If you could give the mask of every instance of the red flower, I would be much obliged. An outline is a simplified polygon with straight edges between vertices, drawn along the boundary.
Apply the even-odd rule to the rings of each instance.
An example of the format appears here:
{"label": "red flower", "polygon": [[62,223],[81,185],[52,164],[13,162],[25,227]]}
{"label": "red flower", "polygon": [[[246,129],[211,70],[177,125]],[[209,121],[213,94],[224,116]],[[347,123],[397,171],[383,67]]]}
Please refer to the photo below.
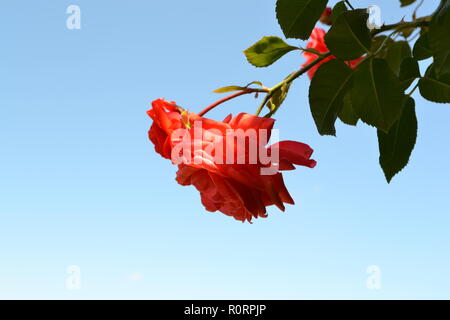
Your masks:
{"label": "red flower", "polygon": [[[285,210],[284,203],[295,204],[285,186],[282,175],[278,170],[295,170],[294,164],[313,168],[317,163],[309,157],[314,152],[308,145],[293,141],[282,141],[269,147],[265,146],[270,136],[275,120],[242,113],[233,118],[229,116],[222,122],[200,117],[196,114],[192,113],[182,115],[177,108],[173,109],[168,103],[162,100],[157,100],[152,103],[153,109],[147,112],[154,121],[150,130],[158,133],[150,136],[157,152],[167,158],[170,149],[172,156],[172,161],[179,166],[176,179],[178,183],[184,186],[191,185],[195,186],[200,193],[202,203],[209,212],[219,211],[236,219],[244,222],[259,217],[266,217],[266,206],[275,205],[281,210]],[[262,174],[264,169],[269,170],[275,167],[273,174]],[[260,154],[261,150],[266,151],[268,158],[264,159]],[[165,106],[166,112],[155,112],[161,106]],[[277,164],[270,157],[276,154],[278,155]],[[253,154],[256,149],[258,157],[252,161]],[[186,129],[180,133],[173,128],[181,128]],[[259,146],[252,152],[252,144]],[[231,131],[233,133],[232,138],[227,140]],[[233,162],[227,161],[231,154]],[[197,134],[196,130],[201,130],[201,135]],[[183,162],[179,164],[180,154]],[[240,139],[243,144],[235,143]],[[178,113],[178,116],[170,113]]]}
{"label": "red flower", "polygon": [[[324,37],[326,33],[323,29],[316,27],[313,31],[307,44],[307,49],[314,49],[321,53],[325,53],[329,51],[325,43]],[[311,80],[315,73],[320,66],[328,61],[332,59],[337,59],[333,56],[331,56],[318,63],[308,71],[308,75]],[[315,54],[308,52],[303,52],[303,55],[307,61],[301,66],[304,67],[319,57]],[[346,62],[352,69],[356,68],[359,63],[365,58],[361,57],[351,61]]]}
{"label": "red flower", "polygon": [[152,102],[152,109],[148,110],[147,114],[153,119],[153,123],[149,131],[149,138],[153,143],[155,147],[155,151],[164,157],[164,158],[171,159],[172,144],[170,140],[171,134],[177,129],[182,128],[181,115],[175,103],[170,103],[160,99],[159,99]]}

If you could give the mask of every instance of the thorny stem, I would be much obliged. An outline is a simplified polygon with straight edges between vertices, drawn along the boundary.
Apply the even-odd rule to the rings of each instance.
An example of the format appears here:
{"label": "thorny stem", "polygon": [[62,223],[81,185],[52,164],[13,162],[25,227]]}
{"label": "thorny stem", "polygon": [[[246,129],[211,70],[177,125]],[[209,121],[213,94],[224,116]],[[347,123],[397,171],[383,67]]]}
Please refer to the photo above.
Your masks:
{"label": "thorny stem", "polygon": [[372,36],[373,36],[377,35],[386,31],[392,30],[394,29],[399,30],[410,27],[421,27],[428,26],[430,17],[422,17],[424,18],[419,18],[414,21],[410,22],[401,22],[393,24],[387,25],[382,25],[380,29],[376,29],[372,32]]}
{"label": "thorny stem", "polygon": [[[254,115],[259,116],[267,103],[273,96],[277,90],[279,90],[282,86],[290,83],[308,71],[316,65],[332,55],[331,52],[327,52],[320,54],[307,49],[301,49],[304,51],[314,53],[319,57],[304,67],[292,73],[282,81],[270,89],[261,89],[249,88],[238,92],[217,101],[207,107],[198,114],[202,116],[219,105],[225,102],[245,94],[264,92],[267,93]],[[411,27],[411,28],[424,27],[428,26],[431,16],[425,16],[427,17],[418,18],[411,22],[401,22],[388,25],[384,25],[379,29],[372,31],[371,35],[374,36],[387,31],[394,30],[389,37],[398,32],[406,28]],[[278,111],[279,105],[278,107],[270,111],[265,117],[270,117]],[[348,6],[353,9],[352,5],[346,0]],[[417,85],[411,93],[412,94],[417,87]]]}

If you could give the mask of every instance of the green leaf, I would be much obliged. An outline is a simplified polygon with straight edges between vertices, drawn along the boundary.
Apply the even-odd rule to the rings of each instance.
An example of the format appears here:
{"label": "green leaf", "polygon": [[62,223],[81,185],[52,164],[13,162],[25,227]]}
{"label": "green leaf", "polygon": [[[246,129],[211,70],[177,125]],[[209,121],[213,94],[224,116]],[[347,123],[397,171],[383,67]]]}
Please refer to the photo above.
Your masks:
{"label": "green leaf", "polygon": [[380,36],[372,39],[372,44],[371,51],[378,53],[374,56],[377,58],[381,58],[385,59],[388,63],[393,72],[398,75],[401,63],[404,58],[412,56],[411,49],[407,41],[400,41],[396,42],[390,38],[386,36]]}
{"label": "green leaf", "polygon": [[253,81],[251,82],[244,87],[247,88],[252,85],[255,84],[259,85],[259,86],[263,87],[263,86],[262,82],[258,81]]}
{"label": "green leaf", "polygon": [[355,112],[352,105],[351,96],[348,92],[344,97],[343,102],[343,107],[339,113],[338,116],[340,120],[344,123],[348,125],[356,126],[359,120],[358,116]]}
{"label": "green leaf", "polygon": [[375,52],[379,51],[380,47],[383,45],[385,46],[378,52],[377,57],[384,57],[386,53],[388,47],[395,42],[395,41],[390,38],[390,37],[383,35],[372,38],[371,47],[371,52]]}
{"label": "green leaf", "polygon": [[429,26],[429,43],[434,59],[434,67],[438,76],[450,72],[450,0],[442,0],[438,9],[434,14]]}
{"label": "green leaf", "polygon": [[419,82],[419,89],[422,96],[426,99],[433,102],[442,103],[450,103],[450,72],[440,76],[437,75],[433,63],[427,70],[423,78]]}
{"label": "green leaf", "polygon": [[366,10],[358,9],[356,10],[348,11],[341,14],[326,35],[325,40],[327,46],[332,53],[337,57],[343,60],[353,60],[370,51],[371,43],[370,33],[366,23],[367,23],[368,15]]}
{"label": "green leaf", "polygon": [[387,134],[378,129],[378,137],[380,157],[379,161],[388,182],[409,163],[410,156],[416,143],[418,126],[415,111],[415,103],[413,98],[407,98],[400,118],[391,128]]}
{"label": "green leaf", "polygon": [[339,113],[343,107],[344,95],[349,87],[353,72],[344,62],[334,59],[321,66],[317,71],[311,81],[309,92],[309,100],[312,114],[316,124],[318,131],[321,135],[335,135],[336,131],[334,125]]}
{"label": "green leaf", "polygon": [[415,2],[417,1],[415,0],[400,0],[401,4],[401,8],[402,7],[408,6],[414,3]]}
{"label": "green leaf", "polygon": [[399,79],[401,83],[402,88],[406,90],[412,83],[415,79],[420,77],[420,72],[419,65],[416,59],[415,59],[411,57],[404,58],[400,66],[399,77]]}
{"label": "green leaf", "polygon": [[276,7],[276,14],[278,22],[286,38],[296,38],[306,40],[308,39],[315,25],[325,10],[328,0],[277,0]]}
{"label": "green leaf", "polygon": [[251,85],[256,84],[262,87],[263,87],[263,84],[259,81],[252,81],[252,82],[248,84],[245,86],[228,86],[217,89],[212,92],[217,93],[224,93],[243,90],[248,89]]}
{"label": "green leaf", "polygon": [[392,125],[398,118],[401,112],[404,94],[398,77],[394,74],[385,60],[376,58],[369,58],[361,63],[354,73],[353,85],[351,90],[352,102],[353,107],[357,115],[366,123],[386,132],[388,132]]}
{"label": "green leaf", "polygon": [[430,58],[432,56],[432,52],[430,47],[429,45],[428,32],[424,32],[419,38],[416,42],[413,49],[413,53],[414,57],[418,60],[422,60]]}
{"label": "green leaf", "polygon": [[276,90],[270,99],[267,104],[267,107],[272,111],[278,109],[284,101],[287,96],[289,90],[292,83],[292,82],[288,83],[284,83],[280,88]]}
{"label": "green leaf", "polygon": [[277,37],[272,36],[270,37],[264,37],[253,45],[244,51],[248,61],[253,65],[257,67],[266,67],[270,65],[287,53],[291,51],[299,49],[298,47],[291,46],[286,43],[281,39]]}
{"label": "green leaf", "polygon": [[224,87],[214,90],[213,93],[225,93],[229,92],[245,90],[246,89],[245,87],[235,86],[228,86]]}
{"label": "green leaf", "polygon": [[400,66],[404,58],[411,57],[411,49],[407,41],[397,41],[399,42],[394,42],[387,47],[384,58],[388,63],[392,71],[397,75],[399,74],[400,70]]}
{"label": "green leaf", "polygon": [[339,1],[333,8],[331,17],[331,21],[334,23],[341,14],[347,11],[348,11],[344,1]]}

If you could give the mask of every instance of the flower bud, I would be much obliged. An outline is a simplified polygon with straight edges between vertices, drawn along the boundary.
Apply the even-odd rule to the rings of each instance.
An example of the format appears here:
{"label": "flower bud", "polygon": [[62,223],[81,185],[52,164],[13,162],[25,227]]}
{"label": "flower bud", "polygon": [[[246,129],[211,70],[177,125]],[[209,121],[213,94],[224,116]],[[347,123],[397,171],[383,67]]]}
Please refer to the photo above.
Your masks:
{"label": "flower bud", "polygon": [[327,7],[324,12],[320,18],[320,22],[327,25],[332,25],[331,15],[332,13],[332,9],[329,7]]}

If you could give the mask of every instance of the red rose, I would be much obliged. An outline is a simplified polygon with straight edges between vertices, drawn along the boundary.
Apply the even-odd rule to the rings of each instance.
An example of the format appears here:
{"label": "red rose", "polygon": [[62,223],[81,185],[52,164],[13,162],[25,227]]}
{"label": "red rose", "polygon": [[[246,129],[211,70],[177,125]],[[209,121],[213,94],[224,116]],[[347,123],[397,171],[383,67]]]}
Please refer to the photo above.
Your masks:
{"label": "red rose", "polygon": [[[324,37],[326,33],[323,29],[316,27],[313,31],[307,44],[307,49],[314,49],[321,53],[325,53],[329,51],[325,43]],[[308,75],[311,80],[315,73],[320,66],[328,61],[332,59],[337,59],[333,56],[331,56],[318,63],[308,71]],[[307,61],[301,66],[304,67],[319,57],[315,54],[308,52],[303,52],[303,55]],[[361,57],[351,61],[346,62],[353,70],[365,57]]]}
{"label": "red rose", "polygon": [[181,115],[175,104],[176,103],[170,103],[162,99],[159,99],[152,102],[152,109],[148,110],[147,114],[153,119],[153,123],[149,131],[149,138],[153,143],[155,147],[155,151],[165,158],[170,159],[172,147],[170,137],[173,131],[182,127]]}
{"label": "red rose", "polygon": [[[295,204],[284,184],[283,177],[279,170],[295,170],[294,164],[313,168],[317,163],[310,158],[313,150],[305,144],[293,141],[282,141],[269,147],[264,146],[271,135],[274,119],[257,117],[246,113],[242,113],[233,118],[229,116],[222,122],[201,117],[194,113],[189,113],[182,117],[179,110],[173,110],[179,116],[171,116],[172,122],[167,121],[167,113],[148,112],[154,120],[153,126],[160,128],[163,122],[169,130],[162,129],[165,134],[158,135],[158,139],[152,139],[157,151],[165,157],[170,148],[172,155],[172,161],[180,166],[175,180],[183,186],[194,185],[200,193],[202,203],[209,212],[219,211],[236,219],[244,222],[259,217],[266,217],[266,206],[275,205],[284,211],[284,203]],[[269,171],[273,168],[277,169],[271,174],[262,174],[265,169]],[[278,154],[278,163],[274,163],[270,157]],[[260,157],[261,151],[265,152],[269,158]],[[159,152],[160,148],[156,143],[163,146],[164,153]],[[152,106],[155,110],[155,101]],[[157,119],[160,115],[163,119]],[[241,144],[235,142],[241,140]],[[257,157],[253,157],[256,151]],[[257,148],[252,150],[256,144]],[[228,161],[230,156],[232,161]]]}

